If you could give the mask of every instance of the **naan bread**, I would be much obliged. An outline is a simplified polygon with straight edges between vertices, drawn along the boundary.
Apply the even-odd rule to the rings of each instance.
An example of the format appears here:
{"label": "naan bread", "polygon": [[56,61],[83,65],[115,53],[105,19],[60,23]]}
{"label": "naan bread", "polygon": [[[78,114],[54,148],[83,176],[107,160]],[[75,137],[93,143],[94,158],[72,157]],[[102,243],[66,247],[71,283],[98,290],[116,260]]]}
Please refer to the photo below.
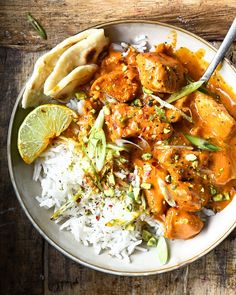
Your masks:
{"label": "naan bread", "polygon": [[48,96],[44,94],[43,89],[45,81],[50,74],[53,70],[58,60],[63,53],[69,48],[82,40],[87,38],[89,35],[93,35],[98,29],[90,29],[68,38],[63,41],[50,51],[39,58],[35,64],[32,76],[27,83],[25,87],[25,90],[23,95],[22,106],[24,108],[30,107],[34,107],[39,105],[50,100]]}
{"label": "naan bread", "polygon": [[[58,60],[54,69],[45,82],[44,89],[44,94],[53,98],[62,100],[67,94],[68,98],[78,85],[89,82],[84,80],[84,74],[88,66],[82,70],[81,66],[89,65],[95,64],[99,55],[108,44],[109,40],[105,37],[103,29],[97,29],[94,33],[90,35],[85,39],[72,46],[62,54]],[[67,92],[64,88],[70,84],[70,87],[67,87]],[[63,97],[59,97],[63,91]],[[81,72],[83,74],[80,79]]]}
{"label": "naan bread", "polygon": [[70,98],[70,94],[73,94],[75,89],[79,86],[84,84],[91,80],[98,67],[96,64],[89,64],[91,65],[86,65],[80,66],[76,68],[69,74],[59,82],[55,88],[59,87],[58,88],[58,90],[56,89],[53,91],[57,94],[55,94],[54,98],[59,100],[63,102],[69,99]]}

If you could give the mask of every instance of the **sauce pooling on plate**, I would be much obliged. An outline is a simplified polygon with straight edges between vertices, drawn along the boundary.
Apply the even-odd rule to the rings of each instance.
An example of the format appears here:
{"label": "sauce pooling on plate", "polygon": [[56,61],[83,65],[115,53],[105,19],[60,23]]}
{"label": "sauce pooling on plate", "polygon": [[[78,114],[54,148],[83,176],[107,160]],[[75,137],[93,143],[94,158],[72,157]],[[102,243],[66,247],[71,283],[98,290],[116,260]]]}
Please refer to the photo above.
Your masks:
{"label": "sauce pooling on plate", "polygon": [[109,112],[105,117],[105,130],[108,141],[116,142],[121,139],[131,141],[140,147],[133,149],[129,156],[129,165],[138,168],[148,205],[154,217],[165,224],[165,237],[173,239],[187,239],[193,237],[201,231],[204,225],[198,213],[205,207],[216,212],[222,210],[234,198],[236,182],[235,180],[236,128],[235,120],[236,116],[235,95],[232,90],[218,74],[214,74],[207,85],[188,95],[183,97],[170,105],[166,101],[171,94],[177,92],[190,81],[197,81],[203,73],[207,65],[202,58],[205,53],[201,50],[194,53],[185,48],[181,48],[176,51],[169,45],[161,44],[156,47],[156,52],[138,53],[131,46],[125,55],[110,48],[106,57],[102,61],[93,81],[83,89],[91,99],[85,102],[98,111],[104,103],[108,106]]}

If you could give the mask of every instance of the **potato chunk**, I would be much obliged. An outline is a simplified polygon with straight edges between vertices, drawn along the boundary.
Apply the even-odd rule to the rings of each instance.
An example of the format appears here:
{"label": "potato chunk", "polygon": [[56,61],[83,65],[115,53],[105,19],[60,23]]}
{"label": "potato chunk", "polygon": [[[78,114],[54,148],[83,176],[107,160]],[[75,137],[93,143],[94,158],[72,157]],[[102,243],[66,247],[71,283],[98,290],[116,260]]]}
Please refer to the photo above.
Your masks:
{"label": "potato chunk", "polygon": [[197,216],[195,214],[180,210],[176,208],[172,208],[168,210],[165,221],[165,237],[171,239],[188,239],[193,237],[197,235],[202,229],[204,225],[203,221]]}
{"label": "potato chunk", "polygon": [[185,81],[184,76],[184,68],[180,62],[176,59],[163,53],[152,52],[148,53],[141,53],[137,55],[136,59],[140,75],[141,82],[143,86],[155,92],[169,93],[173,93],[180,89],[184,85]]}

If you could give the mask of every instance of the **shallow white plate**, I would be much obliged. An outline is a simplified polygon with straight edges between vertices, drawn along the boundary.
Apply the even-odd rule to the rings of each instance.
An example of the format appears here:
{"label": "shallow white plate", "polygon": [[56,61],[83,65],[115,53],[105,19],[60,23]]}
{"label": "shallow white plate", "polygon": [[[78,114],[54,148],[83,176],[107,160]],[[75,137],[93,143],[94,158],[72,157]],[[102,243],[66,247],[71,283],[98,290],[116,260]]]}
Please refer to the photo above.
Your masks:
{"label": "shallow white plate", "polygon": [[[129,275],[133,276],[154,274],[172,270],[191,262],[206,254],[222,241],[236,226],[236,216],[235,212],[236,204],[236,198],[221,212],[215,216],[210,218],[208,224],[201,233],[193,239],[185,241],[175,241],[170,243],[170,259],[167,265],[162,266],[158,265],[155,248],[146,253],[138,252],[132,256],[132,263],[127,263],[111,257],[106,254],[95,255],[92,247],[86,247],[76,242],[71,234],[63,231],[59,231],[59,226],[49,220],[51,212],[39,207],[35,197],[40,191],[40,186],[32,180],[32,167],[23,163],[18,153],[16,144],[18,128],[29,110],[23,110],[21,107],[22,91],[17,99],[13,111],[9,127],[8,142],[8,160],[11,179],[18,199],[26,214],[36,228],[48,242],[64,254],[75,261],[85,265],[104,272],[122,275]],[[141,34],[148,36],[150,45],[172,41],[173,29],[177,34],[177,48],[183,46],[188,48],[193,51],[203,48],[206,52],[205,57],[206,61],[210,62],[215,53],[215,49],[204,40],[188,32],[169,25],[155,22],[141,21],[120,21],[103,24],[99,26],[104,28],[106,34],[112,42],[122,41],[134,43],[134,37]],[[226,60],[220,71],[227,83],[233,87],[236,93],[236,71]]]}

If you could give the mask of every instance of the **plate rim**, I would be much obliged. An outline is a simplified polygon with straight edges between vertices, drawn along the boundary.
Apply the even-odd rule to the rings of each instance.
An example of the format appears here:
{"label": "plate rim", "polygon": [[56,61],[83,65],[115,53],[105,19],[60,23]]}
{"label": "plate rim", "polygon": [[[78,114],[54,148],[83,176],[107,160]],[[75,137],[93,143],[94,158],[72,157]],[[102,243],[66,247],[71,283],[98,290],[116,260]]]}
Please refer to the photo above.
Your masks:
{"label": "plate rim", "polygon": [[[207,254],[217,246],[233,231],[236,226],[236,220],[226,232],[216,241],[203,251],[199,253],[191,258],[182,262],[169,267],[162,267],[156,270],[146,271],[120,271],[109,268],[106,268],[86,261],[73,255],[66,250],[51,238],[47,236],[31,215],[26,206],[23,200],[20,195],[15,179],[13,169],[11,151],[12,128],[13,126],[15,115],[24,91],[26,83],[25,83],[17,97],[11,114],[8,128],[7,141],[7,152],[8,168],[10,176],[11,182],[18,200],[23,210],[33,226],[46,241],[57,250],[67,257],[78,263],[82,265],[101,272],[115,275],[135,277],[140,276],[145,276],[158,274],[178,269],[187,265],[193,262]],[[127,19],[122,20],[116,20],[102,23],[92,26],[86,28],[78,32],[82,32],[88,29],[95,28],[104,28],[116,24],[120,24],[135,23],[152,24],[170,28],[174,30],[177,30],[189,35],[205,44],[206,46],[216,52],[218,50],[208,42],[195,34],[184,29],[173,25],[157,21],[151,20],[139,19],[141,20]],[[236,69],[230,61],[225,57],[224,60],[231,68],[236,74]]]}

